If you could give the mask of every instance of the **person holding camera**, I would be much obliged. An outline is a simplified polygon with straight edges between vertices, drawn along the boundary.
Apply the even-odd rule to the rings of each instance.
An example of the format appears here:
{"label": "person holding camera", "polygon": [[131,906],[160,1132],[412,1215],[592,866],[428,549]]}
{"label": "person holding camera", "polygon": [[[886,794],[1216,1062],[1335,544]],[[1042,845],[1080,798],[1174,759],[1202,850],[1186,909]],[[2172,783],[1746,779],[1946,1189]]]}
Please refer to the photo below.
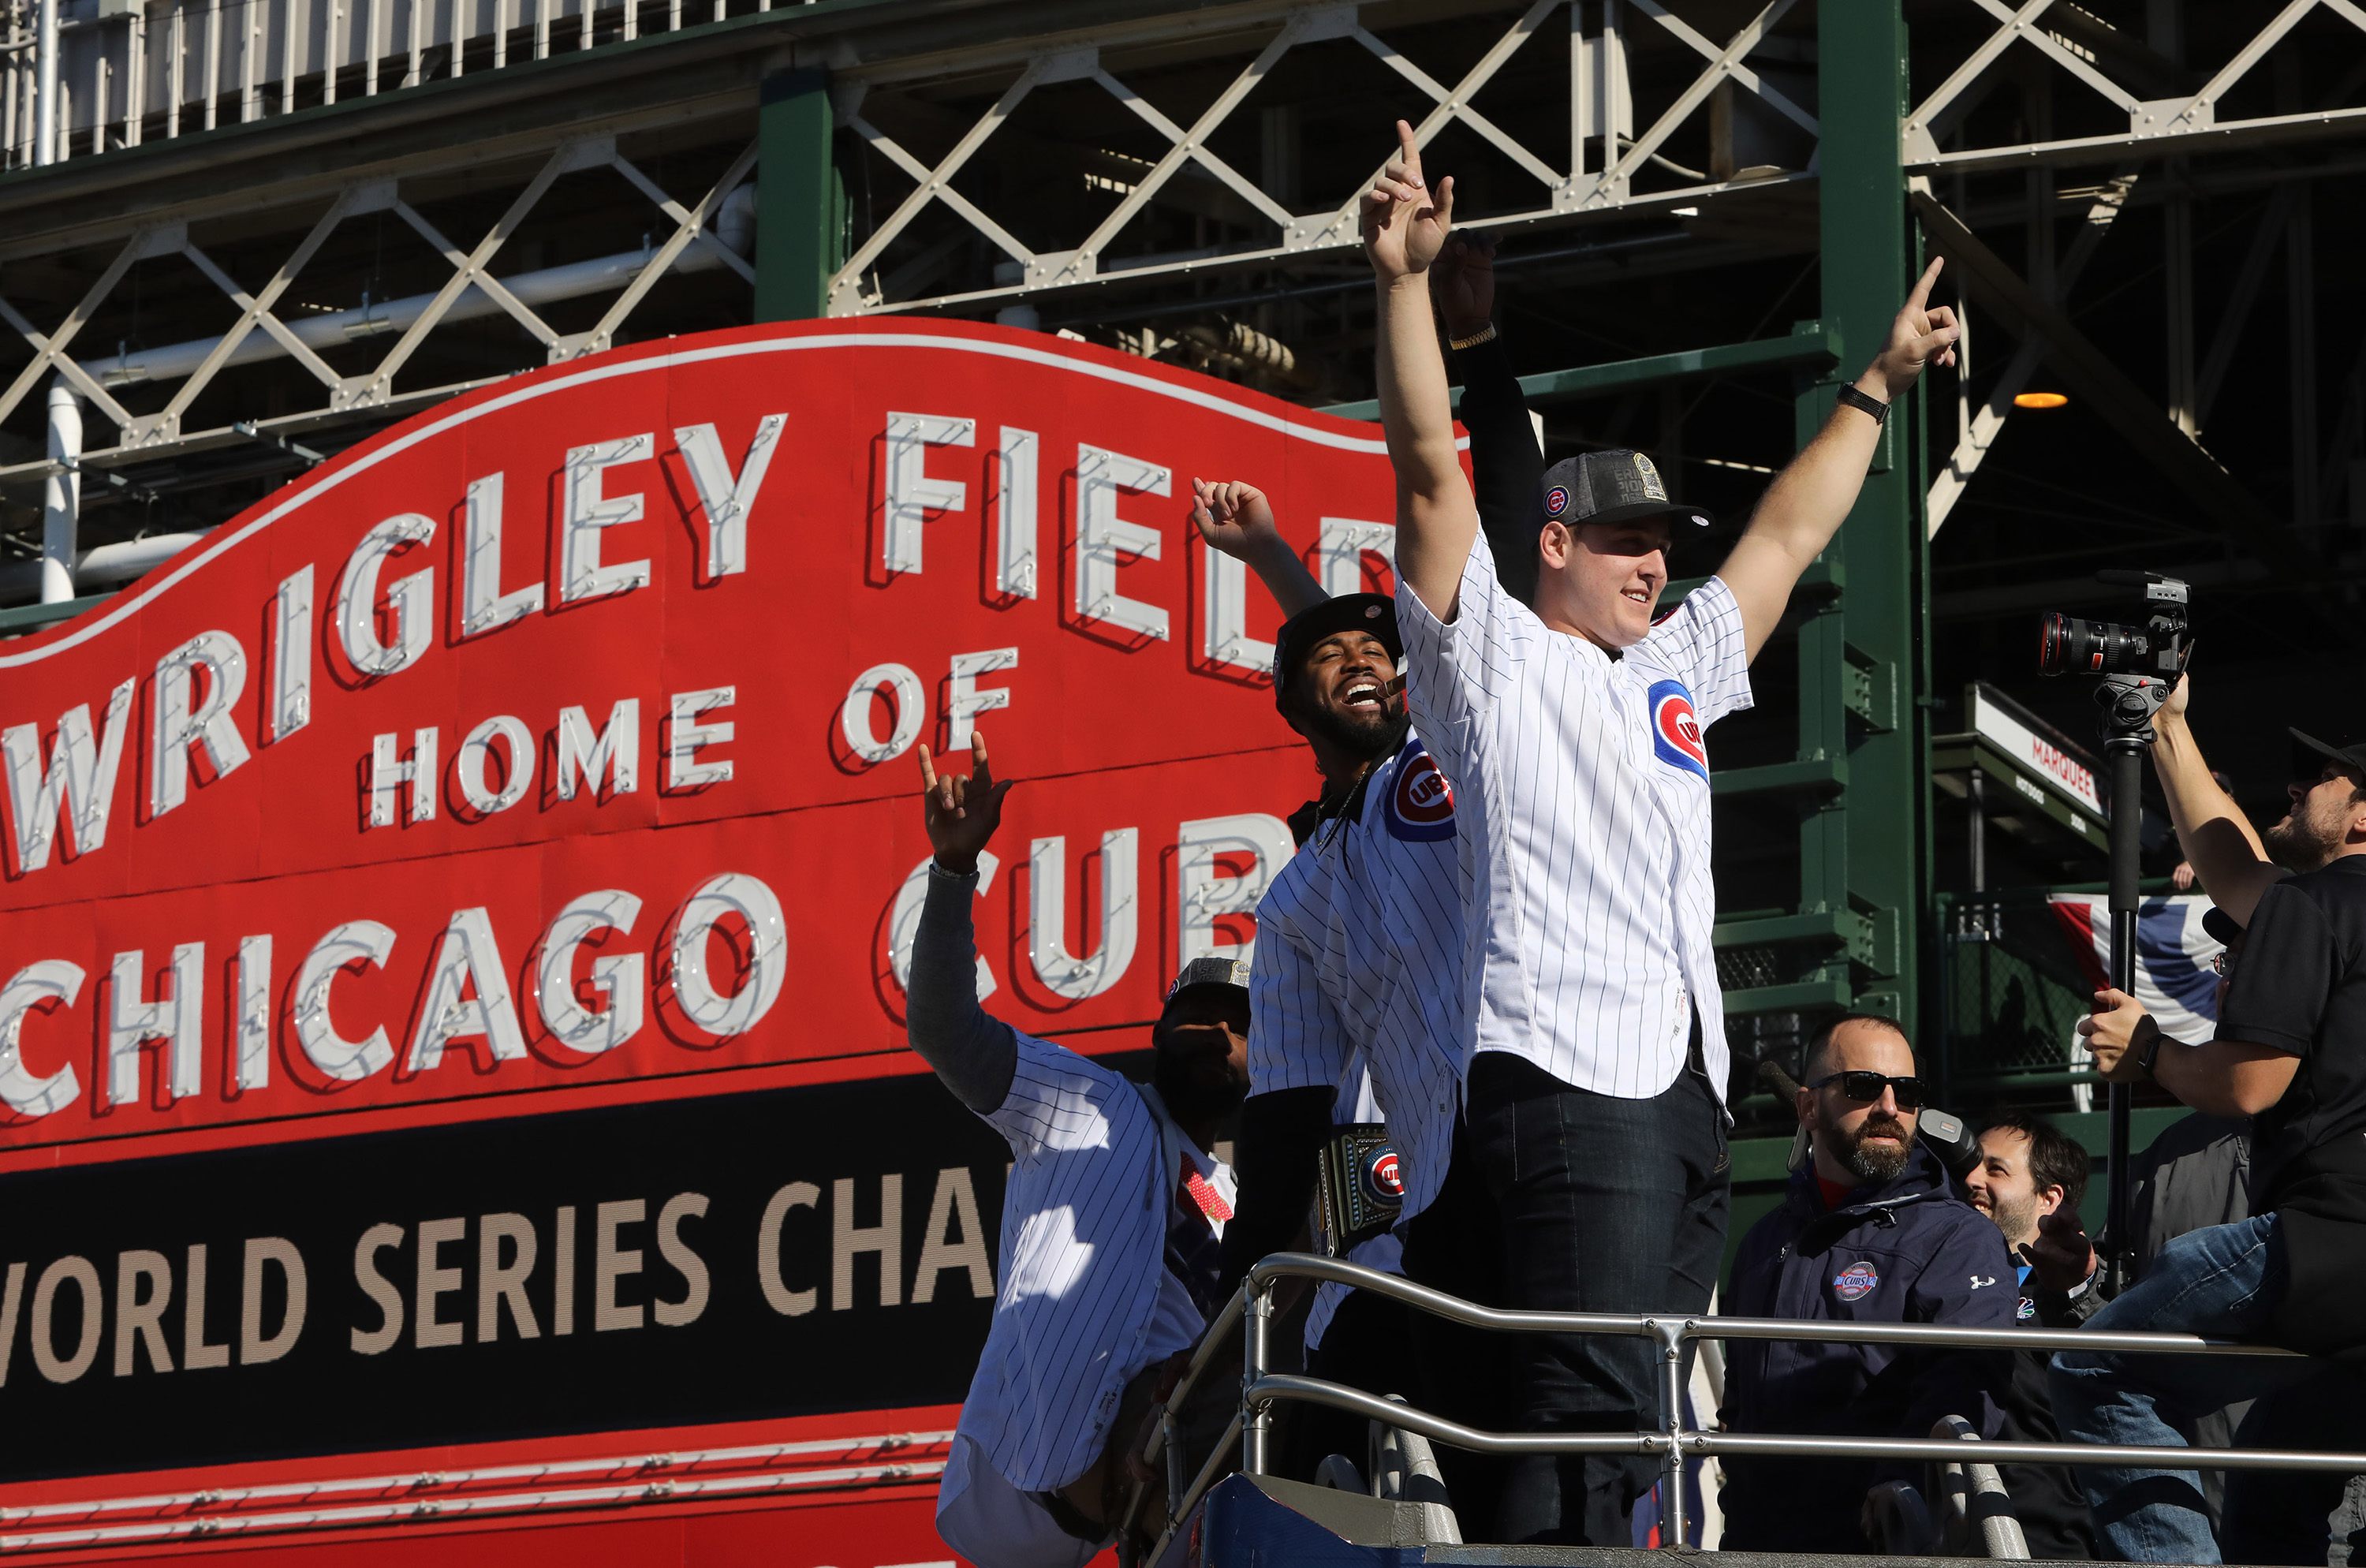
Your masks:
{"label": "person holding camera", "polygon": [[[2115,989],[2098,993],[2095,1016],[2080,1023],[2100,1074],[2114,1084],[2151,1080],[2198,1111],[2253,1118],[2250,1217],[2186,1234],[2164,1247],[2145,1277],[2090,1320],[2096,1330],[2163,1331],[2262,1340],[2315,1355],[2366,1355],[2366,746],[2334,747],[2293,730],[2294,739],[2323,759],[2318,777],[2291,785],[2292,810],[2260,838],[2266,856],[2222,881],[2198,854],[2193,863],[2221,905],[2249,897],[2244,949],[2223,1000],[2215,1039],[2191,1045],[2169,1040],[2135,999]],[[2183,1446],[2178,1423],[2245,1396],[2265,1395],[2325,1374],[2301,1359],[2137,1356],[2062,1351],[2051,1369],[2056,1417],[2068,1439],[2096,1443]],[[2099,1532],[2113,1555],[2128,1560],[2207,1564],[2221,1561],[2195,1471],[2088,1466],[2083,1478]],[[2262,1410],[2254,1409],[2236,1442],[2255,1441]],[[2352,1405],[2346,1430],[2366,1433],[2366,1417]],[[2278,880],[2263,866],[2268,857],[2296,873]],[[2209,837],[2188,838],[2190,854]]]}
{"label": "person holding camera", "polygon": [[[1710,519],[1677,500],[1646,454],[1589,451],[1543,473],[1528,538],[1538,571],[1533,608],[1507,590],[1458,453],[1428,277],[1451,231],[1453,181],[1426,182],[1414,130],[1399,121],[1400,152],[1364,198],[1362,230],[1377,292],[1376,371],[1383,426],[1397,481],[1397,603],[1414,721],[1457,793],[1470,1048],[1465,1096],[1470,1150],[1501,1218],[1506,1305],[1526,1310],[1697,1313],[1707,1307],[1724,1246],[1730,1166],[1723,1103],[1729,1066],[1711,935],[1710,787],[1705,730],[1751,703],[1748,664],[1773,634],[1801,573],[1830,543],[1854,503],[1889,411],[1932,363],[1951,363],[1958,328],[1947,308],[1927,303],[1939,266],[1925,272],[1876,355],[1811,441],[1771,484],[1718,574],[1656,620],[1673,534],[1695,538]],[[1521,1422],[1528,1432],[1632,1431],[1655,1423],[1654,1359],[1641,1339],[1538,1335],[1521,1345]],[[1632,1504],[1656,1478],[1648,1456],[1520,1457],[1496,1524],[1498,1540],[1630,1545]]]}
{"label": "person holding camera", "polygon": [[981,1568],[1082,1568],[1116,1537],[1132,1470],[1125,1450],[1144,1441],[1151,1411],[1174,1386],[1188,1351],[1221,1303],[1215,1294],[1222,1235],[1236,1192],[1231,1170],[1212,1151],[1218,1126],[1246,1092],[1247,964],[1211,956],[1193,960],[1173,982],[1151,1034],[1152,1082],[1137,1085],[1097,1062],[994,1019],[978,1005],[972,908],[981,854],[997,828],[1011,781],[994,781],[983,737],[973,735],[971,774],[938,774],[929,748],[920,748],[925,824],[934,852],[907,984],[907,1039],[950,1090],[1008,1141],[1014,1157],[1002,1209],[998,1295],[980,1366],[964,1402],[939,1493],[936,1528],[947,1543]]}

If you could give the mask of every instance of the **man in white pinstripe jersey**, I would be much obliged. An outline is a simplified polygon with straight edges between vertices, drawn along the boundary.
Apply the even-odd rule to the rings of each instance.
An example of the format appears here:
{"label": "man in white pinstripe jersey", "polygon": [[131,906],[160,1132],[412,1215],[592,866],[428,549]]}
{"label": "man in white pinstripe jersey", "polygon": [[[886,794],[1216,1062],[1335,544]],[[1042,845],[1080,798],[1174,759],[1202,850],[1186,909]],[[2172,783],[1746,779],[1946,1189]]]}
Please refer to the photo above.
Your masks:
{"label": "man in white pinstripe jersey", "polygon": [[[1399,121],[1400,151],[1363,202],[1365,244],[1378,284],[1377,368],[1382,415],[1398,481],[1398,604],[1414,719],[1458,792],[1470,995],[1469,1150],[1496,1203],[1504,1234],[1505,1304],[1523,1309],[1619,1313],[1704,1311],[1723,1249],[1729,1171],[1722,1101],[1729,1064],[1714,959],[1707,726],[1752,702],[1746,666],[1773,632],[1799,575],[1826,547],[1853,505],[1889,408],[1932,361],[1953,363],[1954,314],[1926,305],[1935,262],[1894,322],[1889,340],[1811,441],[1769,487],[1719,573],[1654,625],[1671,531],[1706,527],[1707,515],[1673,501],[1647,457],[1595,451],[1545,473],[1533,612],[1504,592],[1459,461],[1426,274],[1451,228],[1452,180],[1426,185],[1412,128]],[[1652,1423],[1651,1352],[1643,1340],[1539,1337],[1522,1345],[1518,1393],[1527,1430],[1634,1430]],[[1495,1540],[1627,1546],[1630,1506],[1651,1480],[1649,1461],[1547,1456],[1515,1461],[1498,1516]]]}
{"label": "man in white pinstripe jersey", "polygon": [[[1236,1145],[1245,1200],[1224,1239],[1224,1294],[1260,1257],[1295,1246],[1315,1192],[1318,1154],[1336,1123],[1387,1119],[1402,1183],[1401,1227],[1424,1214],[1445,1181],[1459,1092],[1460,906],[1451,794],[1418,739],[1409,733],[1396,676],[1401,648],[1391,600],[1368,592],[1329,598],[1278,529],[1263,492],[1242,481],[1195,482],[1194,522],[1206,544],[1254,568],[1288,616],[1275,639],[1275,704],[1309,745],[1322,794],[1290,819],[1301,850],[1273,878],[1258,906],[1248,1060],[1251,1086]],[[1380,1394],[1432,1395],[1414,1380],[1404,1318],[1388,1299],[1324,1285],[1308,1316],[1309,1371]],[[1361,1421],[1343,1425],[1316,1410],[1282,1409],[1278,1462],[1302,1480],[1327,1451],[1361,1452]],[[1397,1272],[1399,1238],[1385,1233],[1354,1248],[1355,1261]]]}
{"label": "man in white pinstripe jersey", "polygon": [[994,783],[982,737],[972,736],[973,774],[937,776],[928,748],[921,748],[926,822],[934,852],[907,984],[907,1039],[951,1090],[1010,1142],[1014,1159],[1004,1200],[994,1318],[941,1485],[936,1522],[941,1538],[979,1568],[1081,1568],[1114,1538],[1128,1475],[1125,1455],[1213,1312],[1222,1234],[1236,1194],[1230,1168],[1211,1152],[1217,1126],[1246,1091],[1247,965],[1228,958],[1197,958],[1174,981],[1153,1032],[1153,1083],[1133,1084],[1104,1066],[989,1017],[979,1006],[970,906],[976,893],[978,855],[995,830],[1010,782]]}

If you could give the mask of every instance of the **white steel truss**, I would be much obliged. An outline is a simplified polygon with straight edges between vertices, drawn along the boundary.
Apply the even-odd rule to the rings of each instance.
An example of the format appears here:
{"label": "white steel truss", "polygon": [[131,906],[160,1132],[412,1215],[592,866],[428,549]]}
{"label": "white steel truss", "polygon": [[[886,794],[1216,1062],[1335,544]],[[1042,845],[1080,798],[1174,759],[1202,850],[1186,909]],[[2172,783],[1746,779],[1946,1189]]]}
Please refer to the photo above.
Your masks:
{"label": "white steel truss", "polygon": [[[471,288],[518,323],[555,363],[606,350],[656,282],[699,246],[702,265],[729,270],[752,288],[756,275],[749,261],[711,231],[723,204],[754,172],[758,143],[749,142],[714,186],[686,208],[617,152],[613,135],[592,135],[560,141],[479,241],[464,251],[403,197],[398,178],[372,177],[343,187],[258,291],[250,294],[189,238],[186,222],[156,222],[135,229],[56,328],[44,333],[0,289],[0,320],[34,351],[0,395],[0,421],[6,420],[48,377],[60,377],[118,429],[116,446],[84,454],[101,465],[153,449],[247,437],[252,429],[186,432],[183,417],[222,368],[235,361],[258,330],[321,386],[317,408],[261,423],[299,423],[323,414],[418,406],[482,383],[475,381],[397,393],[395,378],[433,332],[462,314],[455,310]],[[563,335],[490,270],[502,247],[562,174],[611,168],[643,194],[671,226],[665,243],[595,275],[614,287],[614,296],[592,328]],[[340,375],[276,306],[332,232],[347,220],[389,211],[441,255],[453,270],[434,294],[393,321],[372,320],[338,335],[353,343],[398,326],[400,333],[374,365],[353,375]],[[239,309],[232,328],[208,345],[164,408],[135,415],[114,395],[113,387],[150,378],[144,366],[76,357],[77,336],[139,261],[170,254],[185,257]],[[0,468],[0,480],[49,469],[46,461]],[[575,288],[568,298],[607,290]]]}
{"label": "white steel truss", "polygon": [[[1811,170],[1742,169],[1730,180],[1698,179],[1638,197],[1632,181],[1648,163],[1675,169],[1663,154],[1671,137],[1707,109],[1720,86],[1748,94],[1812,139],[1817,118],[1749,62],[1793,7],[1794,0],[1773,0],[1722,43],[1704,34],[1662,0],[1599,0],[1597,28],[1585,31],[1589,6],[1535,0],[1459,79],[1448,85],[1365,25],[1357,4],[1277,7],[1279,28],[1188,129],[1168,118],[1103,65],[1103,49],[1146,40],[1139,26],[1105,40],[1052,38],[1020,59],[1017,78],[933,166],[914,156],[861,112],[869,87],[975,73],[994,60],[867,64],[840,73],[840,119],[913,183],[913,188],[831,280],[828,309],[832,315],[980,304],[1112,276],[1110,242],[1192,163],[1274,224],[1273,243],[1223,254],[1122,265],[1128,278],[1261,265],[1355,244],[1356,206],[1299,213],[1212,152],[1207,139],[1249,105],[1256,89],[1289,51],[1341,38],[1359,44],[1433,101],[1415,135],[1425,147],[1450,122],[1470,130],[1538,183],[1534,202],[1474,216],[1496,226],[1539,225],[1612,211],[1664,210],[1710,201],[1733,190],[1812,177]],[[2064,0],[1957,0],[1994,26],[1932,95],[1910,112],[1901,129],[1909,174],[1921,176],[2195,154],[2300,137],[2366,137],[2366,107],[2331,104],[2300,113],[2224,118],[2218,107],[2305,17],[2320,10],[2366,35],[2366,12],[2356,0],[2289,0],[2191,95],[2151,99],[2112,75],[2110,56],[2081,49],[2064,28],[2111,34],[2109,27]],[[1091,80],[1150,125],[1169,145],[1115,209],[1072,245],[1037,252],[1014,236],[1013,224],[956,191],[953,180],[1032,92],[1056,83]],[[1963,122],[1991,85],[2012,75],[2015,51],[2033,52],[2076,86],[2129,118],[2125,132],[2005,145],[1963,145]],[[997,288],[909,299],[885,299],[873,267],[932,203],[941,203],[1019,265],[1016,280]],[[1488,116],[1478,101],[1508,59],[1549,25],[1567,29],[1571,134],[1566,150],[1522,143]],[[1628,135],[1637,107],[1626,66],[1636,27],[1661,28],[1699,57],[1702,69],[1662,105],[1639,138]],[[1586,167],[1589,137],[1616,151],[1598,170]]]}
{"label": "white steel truss", "polygon": [[[1054,39],[1020,62],[1017,78],[932,166],[915,157],[861,113],[870,87],[924,79],[909,63],[856,68],[839,74],[841,120],[913,183],[913,188],[839,270],[829,286],[828,311],[839,315],[995,301],[1111,276],[1107,246],[1189,164],[1195,164],[1275,225],[1275,244],[1222,255],[1222,265],[1238,266],[1343,249],[1357,243],[1357,203],[1299,213],[1214,153],[1208,140],[1244,107],[1286,53],[1335,39],[1354,41],[1420,91],[1434,105],[1414,129],[1424,147],[1451,123],[1472,131],[1538,183],[1534,204],[1486,217],[1491,223],[1519,224],[1616,209],[1683,207],[1741,186],[1758,187],[1812,177],[1805,169],[1751,171],[1733,180],[1700,179],[1638,197],[1633,175],[1649,162],[1665,164],[1662,149],[1727,83],[1752,95],[1813,138],[1817,119],[1745,62],[1797,2],[1773,0],[1722,44],[1707,38],[1658,0],[1598,0],[1599,27],[1585,32],[1586,6],[1563,0],[1533,0],[1460,77],[1448,85],[1365,25],[1355,3],[1275,8],[1279,28],[1188,128],[1171,119],[1105,67],[1100,42]],[[1038,253],[1014,236],[1008,225],[954,189],[956,175],[1035,89],[1073,80],[1093,82],[1150,126],[1169,145],[1113,209],[1071,246]],[[886,299],[873,276],[876,263],[932,203],[941,203],[1019,265],[1020,277],[1008,286],[909,300]],[[1551,23],[1566,30],[1572,113],[1569,147],[1558,152],[1524,144],[1490,118],[1476,101],[1514,55]],[[1703,66],[1639,139],[1629,137],[1633,104],[1625,67],[1630,8],[1701,56]],[[1130,280],[1207,266],[1206,257],[1121,267]],[[1599,170],[1585,167],[1589,137],[1618,149]],[[975,73],[979,62],[971,59],[951,69]],[[1121,41],[1144,41],[1137,29]]]}
{"label": "white steel truss", "polygon": [[[2079,27],[2112,30],[2063,0],[2024,0],[2016,9],[2000,0],[1968,0],[1998,23],[1994,31],[1906,118],[1905,156],[1910,173],[1927,175],[2017,168],[2050,164],[2114,163],[2128,155],[2199,154],[2248,143],[2366,132],[2366,107],[2328,106],[2299,113],[2221,119],[2218,106],[2304,19],[2320,10],[2366,35],[2366,11],[2349,0],[2289,0],[2191,95],[2148,100],[2108,73],[2099,54],[2090,58],[2049,25],[2049,16],[2075,15]],[[1939,141],[1973,104],[2002,59],[2017,45],[2025,46],[2129,118],[2126,132],[2000,145],[1942,148]]]}
{"label": "white steel truss", "polygon": [[[1770,62],[1801,59],[1794,0],[1768,0],[1722,39],[1707,30],[1698,0],[1471,0],[1471,17],[1494,30],[1469,66],[1441,74],[1377,6],[1344,0],[1244,0],[1216,7],[1142,11],[1079,31],[935,49],[921,33],[838,50],[832,80],[839,123],[911,185],[828,282],[826,310],[836,317],[923,308],[980,315],[1048,292],[1121,279],[1151,290],[1193,273],[1338,260],[1357,243],[1355,202],[1309,210],[1216,152],[1216,133],[1266,105],[1259,90],[1292,51],[1345,42],[1367,53],[1428,101],[1414,130],[1425,146],[1452,125],[1478,138],[1519,173],[1492,210],[1467,215],[1497,229],[1543,228],[1686,209],[1813,177],[1817,121]],[[0,318],[35,354],[0,398],[3,419],[53,369],[123,428],[119,454],[211,437],[181,430],[183,417],[215,373],[265,338],[321,385],[320,412],[395,407],[458,389],[395,393],[394,374],[455,310],[499,309],[558,358],[605,346],[668,265],[722,265],[752,279],[747,260],[709,233],[724,197],[748,175],[753,147],[693,209],[674,201],[603,143],[561,149],[494,229],[467,249],[437,232],[382,178],[345,190],[266,286],[247,296],[168,221],[112,231],[116,254],[79,306],[44,333],[10,302],[0,273]],[[2223,106],[2259,90],[2253,73],[2303,25],[2336,25],[2366,40],[2366,0],[2284,0],[2259,8],[2256,29],[2191,92],[2162,99],[2144,46],[2065,0],[1944,0],[1984,25],[1962,58],[1899,127],[1909,175],[1926,201],[1934,181],[2075,164],[2118,165],[2067,254],[2034,281],[2056,301],[2152,161],[2301,138],[2366,138],[2366,107],[2336,100],[2300,112],[2229,116]],[[335,72],[403,42],[377,89],[395,93],[433,74],[494,70],[565,48],[696,26],[772,0],[470,0],[443,35],[422,4],[413,39],[400,30],[411,0],[332,0],[356,17],[365,41],[322,49],[269,21],[255,36],[284,47],[236,53],[254,114],[283,111],[299,100],[290,85],[307,69],[332,94]],[[564,338],[492,271],[502,244],[558,172],[606,162],[648,194],[672,225],[667,243],[614,285],[615,302],[593,331]],[[1053,85],[1083,83],[1121,106],[1162,144],[1117,190],[1119,203],[1065,234],[1042,235],[1007,197],[965,194],[956,181],[1032,95]],[[446,257],[452,275],[372,371],[340,378],[278,305],[287,284],[336,222],[377,210],[391,212]],[[67,349],[135,259],[182,254],[237,305],[239,319],[163,412],[132,417]],[[1113,254],[1121,232],[1189,171],[1271,226],[1268,235],[1241,245],[1160,258]],[[996,287],[898,299],[879,269],[938,208],[1013,264]],[[1993,146],[1971,139],[1982,96],[2036,68],[2085,107],[2126,117],[2126,130]],[[1715,179],[1669,159],[1671,139],[1711,112],[1722,94],[1792,128],[1801,155]],[[979,81],[1008,83],[931,163],[883,130],[865,100],[885,89],[932,89],[936,104]],[[1934,528],[1969,480],[2047,348],[2025,337],[1982,407],[1960,411],[1957,446],[1930,496]],[[1567,71],[1567,143],[1507,131],[1499,104],[1506,62],[1559,37],[1554,71]],[[1237,62],[1204,107],[1186,117],[1153,102],[1126,62],[1177,48]],[[221,0],[180,0],[141,21],[110,20],[134,38],[173,34],[217,89],[231,58],[213,22],[200,50],[185,21]],[[0,72],[0,141],[20,150],[35,123],[28,43]],[[2215,349],[2163,400],[2190,442],[2224,365]],[[144,103],[155,135],[157,97],[125,71],[118,91],[95,75],[86,92],[124,117]],[[1655,72],[1639,94],[1629,57],[1645,43],[1690,63],[1688,76]],[[74,110],[59,147],[111,148]],[[189,135],[202,129],[190,106],[163,133]],[[175,105],[231,101],[173,87]],[[305,0],[248,0],[242,16]],[[17,34],[30,7],[5,0]]]}
{"label": "white steel truss", "polygon": [[[2366,136],[2366,107],[2329,102],[2304,112],[2221,118],[2219,107],[2304,20],[2321,11],[2366,40],[2366,11],[2349,0],[2288,0],[2270,14],[2263,6],[2259,28],[2191,94],[2150,100],[2105,69],[2116,51],[2083,49],[2072,29],[2112,35],[2109,26],[2061,0],[1968,0],[1997,24],[1927,98],[1910,111],[1902,129],[1904,155],[1918,200],[1932,201],[1933,177],[2111,161],[2119,166],[2092,199],[2070,247],[2057,264],[2051,255],[2051,213],[2032,229],[2037,285],[2058,304],[2136,186],[2144,162],[2310,137]],[[2172,314],[2170,386],[2158,409],[2136,403],[2133,387],[2113,393],[2114,412],[2168,444],[2174,458],[2202,457],[2209,478],[2219,470],[2200,442],[2200,428],[2291,202],[2292,189],[2280,188],[2197,383],[2191,368],[2191,296]],[[2033,51],[2045,65],[2048,87],[2063,81],[2129,117],[2127,132],[1993,145],[1970,142],[1960,131],[1981,96]],[[1928,531],[1935,537],[1995,442],[2021,393],[2055,345],[2040,324],[2030,323],[2013,356],[1977,408],[1968,397],[1959,400],[1957,442],[1926,496]],[[2176,228],[2173,197],[2169,244],[2191,249],[2191,230]],[[2169,276],[2184,276],[2183,257],[2172,255]],[[2239,514],[2233,520],[2257,529],[2265,519]],[[1971,373],[1967,342],[1963,374]]]}

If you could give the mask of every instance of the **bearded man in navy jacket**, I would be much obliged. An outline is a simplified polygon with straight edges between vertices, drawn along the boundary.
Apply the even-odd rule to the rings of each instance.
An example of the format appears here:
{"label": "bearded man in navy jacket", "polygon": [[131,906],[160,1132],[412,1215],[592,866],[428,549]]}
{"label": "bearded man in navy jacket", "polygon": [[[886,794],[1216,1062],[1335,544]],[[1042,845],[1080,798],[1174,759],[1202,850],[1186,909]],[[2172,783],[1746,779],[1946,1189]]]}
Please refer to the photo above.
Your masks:
{"label": "bearded man in navy jacket", "polygon": [[[1880,1016],[1850,1013],[1823,1026],[1810,1042],[1796,1108],[1812,1156],[1795,1171],[1784,1203],[1745,1235],[1733,1267],[1727,1314],[1786,1319],[1937,1324],[2012,1330],[2018,1300],[2017,1274],[1999,1227],[1955,1194],[1938,1158],[1914,1137],[1921,1096],[1910,1045],[1897,1022]],[[2011,1381],[2009,1353],[1877,1346],[1730,1340],[1723,1420],[1731,1432],[1927,1438],[1942,1416],[1961,1416],[1989,1438],[2003,1426],[1999,1399]],[[1739,1550],[1842,1552],[1865,1551],[1861,1517],[1866,1492],[1885,1479],[1918,1480],[1921,1465],[1861,1460],[1734,1457],[1725,1460],[1723,1546]]]}

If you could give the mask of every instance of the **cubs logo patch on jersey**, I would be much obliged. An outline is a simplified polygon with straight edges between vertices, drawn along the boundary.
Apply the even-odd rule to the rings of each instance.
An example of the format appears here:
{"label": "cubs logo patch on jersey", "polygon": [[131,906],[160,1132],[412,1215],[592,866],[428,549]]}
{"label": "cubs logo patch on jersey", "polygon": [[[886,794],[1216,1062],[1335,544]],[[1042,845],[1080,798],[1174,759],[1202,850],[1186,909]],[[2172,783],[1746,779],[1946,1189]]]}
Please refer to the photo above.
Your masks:
{"label": "cubs logo patch on jersey", "polygon": [[1436,841],[1455,837],[1454,803],[1450,784],[1417,737],[1409,739],[1397,762],[1393,780],[1387,795],[1384,808],[1385,826],[1391,837],[1407,841]]}
{"label": "cubs logo patch on jersey", "polygon": [[1648,691],[1648,710],[1652,728],[1655,755],[1663,762],[1690,772],[1706,780],[1709,777],[1705,745],[1689,690],[1679,681],[1664,680],[1652,684]]}
{"label": "cubs logo patch on jersey", "polygon": [[1850,1266],[1834,1278],[1832,1283],[1835,1293],[1844,1301],[1854,1302],[1872,1292],[1879,1283],[1878,1275],[1869,1263],[1858,1262]]}

